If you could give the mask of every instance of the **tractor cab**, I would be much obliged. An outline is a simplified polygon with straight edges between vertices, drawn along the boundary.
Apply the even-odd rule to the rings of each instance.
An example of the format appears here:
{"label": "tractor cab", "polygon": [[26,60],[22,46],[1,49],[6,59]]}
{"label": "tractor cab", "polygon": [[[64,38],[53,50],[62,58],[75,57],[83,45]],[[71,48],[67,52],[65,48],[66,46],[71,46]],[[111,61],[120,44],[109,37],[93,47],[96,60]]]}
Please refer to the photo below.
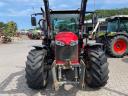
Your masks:
{"label": "tractor cab", "polygon": [[52,33],[55,34],[60,33],[58,32],[68,31],[72,32],[76,34],[77,34],[79,30],[78,29],[79,18],[79,14],[74,13],[76,12],[72,13],[74,12],[68,13],[69,12],[65,13],[67,12],[63,13],[60,11],[58,14],[54,13],[51,14],[51,19],[52,29]]}
{"label": "tractor cab", "polygon": [[106,21],[108,22],[107,31],[108,32],[127,32],[128,34],[128,15],[122,15],[118,16],[113,16],[107,19]]}

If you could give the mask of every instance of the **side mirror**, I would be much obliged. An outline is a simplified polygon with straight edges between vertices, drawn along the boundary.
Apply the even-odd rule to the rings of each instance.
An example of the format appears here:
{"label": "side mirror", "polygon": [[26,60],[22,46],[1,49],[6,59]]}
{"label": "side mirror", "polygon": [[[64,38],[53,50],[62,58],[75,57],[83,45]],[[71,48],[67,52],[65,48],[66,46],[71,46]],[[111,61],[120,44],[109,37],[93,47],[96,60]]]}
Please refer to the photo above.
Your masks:
{"label": "side mirror", "polygon": [[36,18],[37,17],[31,17],[31,22],[32,26],[36,26],[37,25]]}

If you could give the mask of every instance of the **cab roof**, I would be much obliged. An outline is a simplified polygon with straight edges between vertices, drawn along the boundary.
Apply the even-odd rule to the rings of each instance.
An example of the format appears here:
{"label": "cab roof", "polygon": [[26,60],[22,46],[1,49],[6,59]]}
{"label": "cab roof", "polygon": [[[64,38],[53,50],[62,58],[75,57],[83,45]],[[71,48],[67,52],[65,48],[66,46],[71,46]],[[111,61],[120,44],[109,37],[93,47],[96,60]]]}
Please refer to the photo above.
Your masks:
{"label": "cab roof", "polygon": [[109,17],[105,20],[108,21],[120,19],[128,19],[128,15],[117,15]]}

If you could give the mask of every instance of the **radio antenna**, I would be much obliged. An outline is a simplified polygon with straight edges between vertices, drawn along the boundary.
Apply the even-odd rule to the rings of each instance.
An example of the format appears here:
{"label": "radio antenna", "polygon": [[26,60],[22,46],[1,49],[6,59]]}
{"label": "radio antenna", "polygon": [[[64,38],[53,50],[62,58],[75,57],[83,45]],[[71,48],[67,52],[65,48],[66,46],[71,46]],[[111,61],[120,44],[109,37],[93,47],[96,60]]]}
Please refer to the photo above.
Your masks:
{"label": "radio antenna", "polygon": [[35,15],[35,10],[33,6],[32,8]]}

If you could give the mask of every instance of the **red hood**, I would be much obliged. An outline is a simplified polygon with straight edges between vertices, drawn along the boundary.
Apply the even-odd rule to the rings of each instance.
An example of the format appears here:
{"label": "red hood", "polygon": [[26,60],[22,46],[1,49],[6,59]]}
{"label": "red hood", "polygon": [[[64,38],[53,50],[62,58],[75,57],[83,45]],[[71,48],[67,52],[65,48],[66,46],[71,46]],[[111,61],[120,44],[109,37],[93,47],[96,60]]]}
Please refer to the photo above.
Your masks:
{"label": "red hood", "polygon": [[71,41],[77,41],[78,39],[77,35],[72,32],[61,32],[59,33],[55,36],[55,40],[60,41],[66,44],[67,45],[69,45]]}

